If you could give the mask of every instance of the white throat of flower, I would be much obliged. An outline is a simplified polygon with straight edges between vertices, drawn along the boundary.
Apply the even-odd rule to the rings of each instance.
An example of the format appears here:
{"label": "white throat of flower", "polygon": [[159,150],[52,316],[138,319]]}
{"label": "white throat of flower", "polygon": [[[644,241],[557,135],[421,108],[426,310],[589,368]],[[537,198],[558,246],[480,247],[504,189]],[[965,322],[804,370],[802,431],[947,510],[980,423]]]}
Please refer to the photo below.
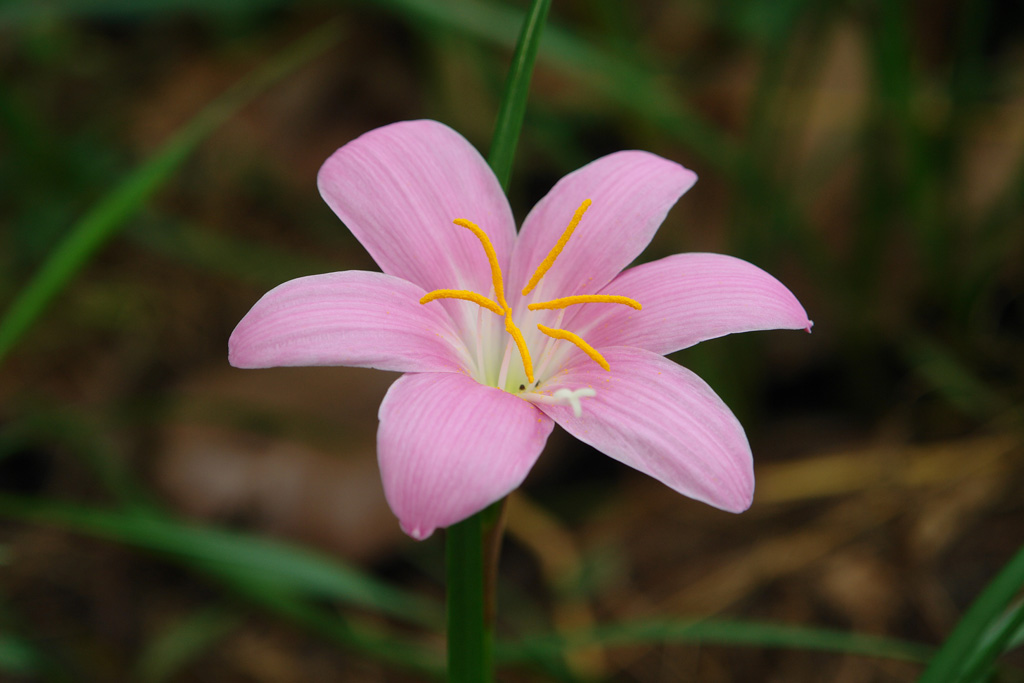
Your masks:
{"label": "white throat of flower", "polygon": [[[505,329],[509,337],[496,386],[508,390],[505,386],[512,345],[519,351],[528,384],[520,384],[518,393],[527,401],[545,404],[570,405],[576,417],[582,416],[581,398],[595,397],[597,391],[590,387],[573,389],[561,388],[547,393],[535,377],[533,362],[525,338],[512,317],[512,309],[505,298],[503,277],[496,253],[486,233],[473,222],[461,218],[453,220],[454,224],[470,230],[481,243],[490,266],[494,295],[492,299],[473,291],[454,289],[433,290],[421,298],[420,303],[425,304],[440,299],[457,299],[475,303],[483,309],[503,317]],[[628,297],[613,295],[587,294],[569,296],[527,304],[528,311],[565,309],[570,306],[588,303],[615,303],[641,310],[641,303]],[[521,293],[525,297],[534,289],[555,262],[592,202],[587,198],[576,211],[568,226],[526,284]],[[577,347],[606,371],[611,371],[610,365],[602,355],[579,336],[571,331],[537,324],[537,329],[551,339],[568,341]],[[547,352],[541,362],[541,373],[545,372],[551,355]]]}

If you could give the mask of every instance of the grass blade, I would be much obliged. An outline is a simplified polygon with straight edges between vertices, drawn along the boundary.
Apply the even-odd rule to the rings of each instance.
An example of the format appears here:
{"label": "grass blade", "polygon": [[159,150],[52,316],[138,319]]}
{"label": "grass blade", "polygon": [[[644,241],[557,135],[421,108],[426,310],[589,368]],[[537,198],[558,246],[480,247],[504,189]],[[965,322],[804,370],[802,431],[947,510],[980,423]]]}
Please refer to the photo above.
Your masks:
{"label": "grass blade", "polygon": [[439,652],[403,638],[396,638],[350,622],[339,615],[314,606],[275,585],[268,584],[249,574],[243,575],[239,574],[232,578],[231,583],[233,589],[255,604],[324,638],[370,655],[379,660],[434,678],[442,678],[444,669]]}
{"label": "grass blade", "polygon": [[[774,211],[780,218],[774,222],[784,230],[777,235],[781,249],[791,250],[812,266],[817,276],[830,280],[836,276],[832,260],[808,227],[806,216],[793,202],[788,191],[779,187],[779,181],[754,162],[739,140],[725,132],[689,104],[674,83],[663,74],[634,59],[627,59],[599,47],[553,24],[545,26],[545,38],[538,59],[568,75],[639,121],[654,126],[675,142],[683,145],[701,160],[700,167],[715,170],[737,185],[758,188],[760,195],[771,199]],[[427,25],[472,39],[510,47],[515,41],[514,27],[519,25],[524,15],[520,10],[495,2],[456,0],[442,3],[428,0],[361,0],[366,7],[389,10],[416,27]]]}
{"label": "grass blade", "polygon": [[0,495],[0,516],[53,525],[163,554],[183,564],[209,572],[246,577],[295,592],[381,612],[410,623],[434,627],[441,621],[439,611],[433,602],[402,591],[322,555],[281,542],[233,532],[187,524],[161,516],[120,511],[111,511],[17,496]]}
{"label": "grass blade", "polygon": [[[993,662],[1003,650],[1003,646],[1015,635],[1016,627],[1006,629],[1001,647],[986,647],[986,635],[992,626],[997,623],[1007,606],[1024,584],[1024,545],[974,601],[936,655],[931,659],[928,667],[921,677],[918,683],[949,683],[965,680],[968,665],[983,670]],[[1018,609],[1017,620],[1022,616]]]}
{"label": "grass blade", "polygon": [[[706,161],[731,175],[737,173],[741,158],[739,145],[686,105],[659,75],[598,48],[557,26],[545,26],[544,46],[539,55],[541,60],[567,72],[641,119],[657,125],[668,134],[700,154]],[[389,9],[411,21],[426,23],[476,39],[511,47],[516,40],[515,27],[522,24],[524,17],[522,11],[496,3],[474,2],[463,0],[441,3],[428,0],[364,0],[364,4],[376,8]]]}
{"label": "grass blade", "polygon": [[338,40],[341,32],[338,24],[331,22],[303,38],[231,88],[183,127],[153,156],[127,177],[73,226],[67,235],[16,297],[0,320],[0,363],[50,302],[68,283],[96,251],[124,226],[125,222],[139,210],[159,187],[171,177],[203,139],[231,117],[238,109],[277,80],[326,50]]}
{"label": "grass blade", "polygon": [[810,650],[919,662],[926,662],[934,649],[923,644],[846,632],[753,622],[714,620],[699,620],[649,621],[608,625],[567,635],[545,635],[525,638],[517,642],[500,642],[496,650],[496,657],[503,662],[541,662],[559,656],[566,650],[599,646],[611,647],[663,642],[727,645]]}
{"label": "grass blade", "polygon": [[967,682],[984,680],[984,676],[990,672],[993,663],[998,656],[1020,644],[1020,640],[1024,635],[1024,600],[1018,600],[1016,604],[991,626],[981,640],[972,657],[964,666],[964,671],[959,680]]}
{"label": "grass blade", "polygon": [[504,90],[488,157],[488,162],[506,193],[509,185],[514,155],[525,115],[529,86],[540,43],[541,34],[550,9],[551,0],[535,0],[523,24]]}

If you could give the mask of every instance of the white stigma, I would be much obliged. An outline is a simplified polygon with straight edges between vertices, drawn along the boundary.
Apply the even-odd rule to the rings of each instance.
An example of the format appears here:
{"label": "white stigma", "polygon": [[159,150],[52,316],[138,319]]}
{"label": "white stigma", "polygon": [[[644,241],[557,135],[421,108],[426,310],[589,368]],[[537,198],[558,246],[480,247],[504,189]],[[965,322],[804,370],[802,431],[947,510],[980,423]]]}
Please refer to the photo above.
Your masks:
{"label": "white stigma", "polygon": [[552,393],[552,397],[559,403],[563,405],[567,403],[571,406],[575,417],[579,418],[582,414],[582,407],[580,399],[585,397],[587,398],[596,396],[596,390],[592,388],[584,388],[573,390],[566,388],[561,388]]}
{"label": "white stigma", "polygon": [[560,388],[550,394],[530,392],[520,394],[521,398],[530,402],[548,405],[568,405],[572,408],[574,416],[578,418],[582,416],[582,405],[581,398],[590,398],[596,396],[597,391],[591,387],[576,389]]}

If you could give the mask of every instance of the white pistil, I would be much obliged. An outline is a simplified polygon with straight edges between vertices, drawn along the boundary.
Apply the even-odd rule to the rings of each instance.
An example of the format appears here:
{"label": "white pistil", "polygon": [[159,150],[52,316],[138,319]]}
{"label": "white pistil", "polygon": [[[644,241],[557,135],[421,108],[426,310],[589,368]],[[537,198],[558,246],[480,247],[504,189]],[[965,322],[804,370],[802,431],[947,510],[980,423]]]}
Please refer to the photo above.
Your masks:
{"label": "white pistil", "polygon": [[581,397],[592,397],[596,396],[596,390],[592,388],[584,388],[573,390],[566,388],[562,388],[555,391],[553,395],[554,398],[568,402],[572,408],[575,417],[581,417],[582,414]]}
{"label": "white pistil", "polygon": [[523,394],[522,398],[531,402],[549,405],[570,405],[573,411],[574,416],[578,418],[582,416],[582,407],[581,398],[590,398],[596,396],[596,390],[587,386],[586,388],[574,389],[562,388],[555,390],[551,395],[536,393],[531,393]]}

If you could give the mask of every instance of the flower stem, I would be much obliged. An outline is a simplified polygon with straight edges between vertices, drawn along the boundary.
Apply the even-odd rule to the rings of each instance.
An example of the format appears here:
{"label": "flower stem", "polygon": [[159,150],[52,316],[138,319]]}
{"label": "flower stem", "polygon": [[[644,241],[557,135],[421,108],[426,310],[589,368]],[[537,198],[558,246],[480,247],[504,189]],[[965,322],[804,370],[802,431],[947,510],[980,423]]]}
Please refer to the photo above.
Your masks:
{"label": "flower stem", "polygon": [[448,652],[448,682],[453,683],[482,683],[491,681],[494,618],[496,614],[496,593],[497,569],[506,508],[504,499],[464,521],[449,527],[446,532]]}
{"label": "flower stem", "polygon": [[[448,656],[448,683],[489,683],[492,679],[492,656],[498,557],[504,523],[504,500],[448,528],[446,534]],[[508,189],[514,155],[524,118],[529,85],[539,45],[541,32],[552,0],[534,0],[522,27],[501,101],[488,161],[504,190]]]}
{"label": "flower stem", "polygon": [[483,526],[483,513],[479,513],[446,529],[447,589],[448,683],[484,683],[491,680],[492,626],[485,620]]}

